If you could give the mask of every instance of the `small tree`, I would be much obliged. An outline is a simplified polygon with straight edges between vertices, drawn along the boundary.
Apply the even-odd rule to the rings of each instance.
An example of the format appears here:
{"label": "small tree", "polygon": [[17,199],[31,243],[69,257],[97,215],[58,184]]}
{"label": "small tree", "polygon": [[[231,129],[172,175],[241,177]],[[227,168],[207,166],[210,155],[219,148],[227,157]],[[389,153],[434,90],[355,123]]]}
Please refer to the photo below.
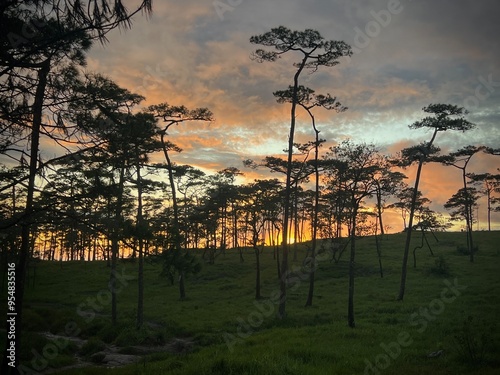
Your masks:
{"label": "small tree", "polygon": [[[165,139],[165,138],[170,127],[186,122],[193,121],[213,121],[213,113],[206,108],[198,108],[190,110],[184,106],[172,106],[167,103],[150,106],[147,111],[152,114],[157,118],[162,119],[165,124],[163,128],[159,133],[163,152],[167,163],[168,178],[172,196],[173,218],[172,233],[173,247],[174,251],[182,252],[182,240],[180,226],[179,212],[176,188],[174,177],[174,166],[169,155],[169,151],[181,152],[182,150],[174,144]],[[185,298],[184,273],[182,267],[179,270],[179,283],[181,299]]]}
{"label": "small tree", "polygon": [[471,180],[473,184],[478,185],[483,185],[483,188],[479,191],[486,196],[487,202],[487,213],[488,231],[491,231],[491,212],[495,210],[494,203],[499,200],[492,195],[499,192],[500,192],[500,174],[482,173],[484,174],[468,174],[468,176]]}
{"label": "small tree", "polygon": [[[179,276],[179,286],[180,298],[181,300],[185,299],[185,293],[184,278],[189,274],[198,274],[201,270],[201,264],[194,254],[187,252],[182,253],[177,251],[164,251],[161,253],[162,263],[162,267],[161,276],[167,277],[171,284],[174,284],[175,276],[177,273]],[[182,280],[180,279],[182,274]]]}
{"label": "small tree", "polygon": [[433,129],[433,133],[429,142],[425,142],[419,146],[408,149],[406,149],[406,160],[404,164],[408,165],[413,163],[418,162],[411,207],[410,208],[409,220],[402,265],[400,288],[397,300],[403,300],[406,286],[407,265],[413,225],[413,221],[417,196],[418,188],[420,181],[423,164],[428,161],[431,154],[437,151],[433,146],[434,141],[438,133],[449,130],[458,130],[464,132],[468,130],[473,129],[475,125],[463,117],[468,113],[464,108],[449,104],[431,104],[422,110],[430,115],[410,125],[410,129],[415,129],[428,128]]}
{"label": "small tree", "polygon": [[[462,171],[463,193],[468,194],[470,189],[467,189],[467,174],[466,170],[470,161],[475,154],[485,149],[485,147],[481,147],[469,145],[455,152],[450,153],[448,156],[444,157],[443,163],[446,165],[450,165],[461,170]],[[464,205],[464,210],[466,223],[467,239],[467,246],[470,256],[470,262],[474,261],[473,251],[472,220],[472,207],[468,207],[470,199],[465,196],[463,201]]]}
{"label": "small tree", "polygon": [[[407,226],[406,221],[412,205],[412,198],[414,194],[414,188],[410,187],[405,187],[399,191],[396,195],[398,201],[387,206],[387,208],[394,209],[399,209],[401,212],[401,216],[403,220],[404,228],[405,233],[407,230]],[[430,203],[430,200],[427,198],[422,196],[422,192],[418,191],[416,197],[414,212],[418,212],[424,205]]]}
{"label": "small tree", "polygon": [[380,172],[381,167],[378,163],[379,161],[377,148],[373,145],[360,144],[356,145],[348,141],[344,141],[340,145],[330,148],[331,152],[327,155],[335,159],[343,175],[341,189],[345,191],[349,198],[350,208],[350,229],[349,233],[350,239],[349,283],[348,320],[349,327],[355,328],[354,309],[354,289],[356,240],[358,229],[358,222],[360,215],[361,205],[364,199],[373,196],[376,192],[375,176]]}
{"label": "small tree", "polygon": [[476,188],[472,187],[460,188],[444,205],[445,208],[450,211],[451,220],[455,221],[466,220],[467,246],[468,252],[473,252],[476,250],[472,247],[472,242],[470,238],[469,225],[471,228],[473,221],[473,209],[477,207],[477,200],[480,198]]}

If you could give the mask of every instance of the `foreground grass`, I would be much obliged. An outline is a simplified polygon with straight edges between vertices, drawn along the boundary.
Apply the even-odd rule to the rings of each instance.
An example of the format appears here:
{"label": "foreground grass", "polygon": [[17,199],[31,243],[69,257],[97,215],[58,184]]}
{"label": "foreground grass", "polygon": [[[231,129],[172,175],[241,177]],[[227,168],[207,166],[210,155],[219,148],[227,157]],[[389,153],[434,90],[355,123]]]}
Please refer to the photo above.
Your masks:
{"label": "foreground grass", "polygon": [[[115,328],[110,325],[110,305],[106,288],[110,271],[104,262],[86,263],[40,263],[30,274],[30,286],[26,292],[25,345],[18,354],[28,367],[33,368],[34,353],[43,353],[48,341],[36,333],[46,331],[65,334],[71,328],[72,336],[124,346],[138,344],[161,345],[173,338],[190,337],[197,343],[190,353],[150,355],[138,364],[116,369],[97,367],[61,371],[66,374],[361,374],[496,374],[500,373],[500,333],[496,322],[500,304],[500,279],[498,269],[500,258],[500,232],[479,232],[474,235],[479,248],[474,265],[455,249],[465,241],[463,233],[438,233],[438,242],[429,237],[435,256],[431,256],[427,247],[417,251],[417,269],[410,257],[406,296],[403,302],[397,302],[404,234],[385,236],[382,241],[384,278],[380,278],[374,238],[366,238],[358,241],[355,301],[356,329],[347,328],[347,252],[338,264],[323,259],[318,265],[313,307],[304,308],[309,284],[297,271],[292,277],[287,302],[287,318],[281,321],[275,318],[276,307],[269,299],[278,289],[276,266],[271,250],[265,249],[262,256],[262,300],[254,301],[255,261],[252,251],[245,252],[245,262],[240,263],[238,253],[231,251],[217,257],[215,265],[204,265],[202,272],[187,281],[187,299],[179,301],[178,288],[159,276],[160,266],[155,262],[146,263],[145,327],[140,330],[134,328],[137,295],[136,264],[130,261],[122,261],[119,266],[122,282],[118,299],[119,323]],[[69,344],[47,359],[48,366],[58,368],[75,362],[72,355],[76,349]],[[298,261],[289,264],[298,271],[305,254],[305,244],[298,248]],[[429,359],[429,353],[441,351],[441,355]],[[446,267],[435,265],[438,259],[444,260]],[[421,242],[417,234],[412,249]]]}

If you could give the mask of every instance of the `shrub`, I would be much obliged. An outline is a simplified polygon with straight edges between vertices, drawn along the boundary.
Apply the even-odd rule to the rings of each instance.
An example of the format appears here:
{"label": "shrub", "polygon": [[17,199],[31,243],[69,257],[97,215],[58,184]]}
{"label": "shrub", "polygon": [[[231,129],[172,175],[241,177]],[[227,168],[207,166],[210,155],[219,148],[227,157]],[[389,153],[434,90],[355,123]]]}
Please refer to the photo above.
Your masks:
{"label": "shrub", "polygon": [[435,275],[442,276],[448,276],[451,274],[449,265],[445,258],[441,255],[435,260],[435,266],[430,268],[430,273]]}
{"label": "shrub", "polygon": [[122,332],[126,330],[126,327],[123,325],[113,325],[109,323],[103,327],[102,328],[98,333],[97,336],[98,336],[106,343],[111,343],[115,341],[119,336]]}
{"label": "shrub", "polygon": [[[457,252],[461,255],[470,255],[470,253],[468,248],[469,247],[460,245],[458,246],[457,247]],[[478,252],[478,247],[476,246],[473,247],[473,252],[474,254]]]}
{"label": "shrub", "polygon": [[22,322],[24,332],[25,331],[39,331],[37,332],[49,331],[50,327],[49,323],[37,312],[31,309],[25,309]]}
{"label": "shrub", "polygon": [[466,320],[464,320],[462,327],[458,333],[454,335],[457,353],[462,360],[474,365],[478,365],[484,362],[486,351],[489,341],[487,334],[488,328],[483,321],[483,327],[481,327],[475,322],[473,317],[469,315]]}
{"label": "shrub", "polygon": [[136,345],[140,343],[138,331],[134,329],[129,329],[131,330],[125,330],[120,333],[117,337],[115,341],[116,346],[121,346],[123,347],[132,345]]}

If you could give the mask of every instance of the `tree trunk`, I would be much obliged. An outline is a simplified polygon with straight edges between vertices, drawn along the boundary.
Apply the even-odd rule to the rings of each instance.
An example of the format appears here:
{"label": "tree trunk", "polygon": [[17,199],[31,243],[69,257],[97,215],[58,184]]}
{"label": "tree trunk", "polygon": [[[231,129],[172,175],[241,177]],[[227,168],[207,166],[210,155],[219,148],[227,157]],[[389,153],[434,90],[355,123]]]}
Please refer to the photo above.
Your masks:
{"label": "tree trunk", "polygon": [[[50,70],[50,60],[45,60],[38,72],[38,81],[33,106],[33,121],[31,135],[29,174],[26,201],[24,212],[24,218],[21,224],[21,244],[19,252],[19,260],[16,269],[16,283],[15,287],[16,307],[16,312],[15,321],[16,329],[15,346],[18,354],[20,350],[21,341],[24,294],[26,274],[28,265],[29,254],[31,218],[33,211],[33,206],[35,187],[35,179],[37,174],[38,164],[38,157],[40,138],[40,131],[42,122],[43,106],[48,75]],[[15,367],[9,366],[8,352],[6,349],[3,356],[2,369],[1,373],[6,375],[17,373],[17,366],[19,365],[18,356],[16,356]],[[9,332],[10,326],[9,322],[6,322],[6,332]]]}
{"label": "tree trunk", "polygon": [[[115,212],[115,216],[111,248],[111,271],[110,278],[111,296],[112,324],[116,326],[117,320],[117,295],[116,291],[117,287],[117,280],[116,276],[117,268],[117,261],[119,249],[119,223],[121,223],[123,194],[125,174],[125,168],[123,165],[120,169],[120,173],[116,206]],[[95,248],[94,250],[94,259],[95,257]]]}
{"label": "tree trunk", "polygon": [[382,218],[382,198],[381,193],[378,188],[377,191],[377,214],[379,222],[380,228],[380,233],[383,237],[384,233],[385,235],[384,230]]}
{"label": "tree trunk", "polygon": [[[403,300],[405,291],[407,271],[407,265],[411,240],[413,221],[415,210],[416,202],[418,195],[418,188],[423,164],[427,156],[423,154],[420,157],[418,166],[417,171],[412,199],[406,239],[403,260],[399,294],[397,300],[399,301]],[[432,144],[438,132],[438,128],[436,128],[430,141],[426,146],[426,152],[430,151]]]}
{"label": "tree trunk", "polygon": [[257,299],[261,299],[261,293],[260,274],[260,252],[257,245],[255,243],[254,245],[254,249],[256,257],[256,291],[255,298]]}
{"label": "tree trunk", "polygon": [[[172,228],[174,244],[174,250],[180,255],[182,250],[181,241],[180,227],[179,222],[179,213],[176,190],[173,172],[173,168],[168,152],[167,145],[164,139],[165,132],[161,132],[161,139],[162,147],[167,164],[169,183],[171,189],[172,195],[172,200],[173,214],[174,218]],[[182,269],[179,272],[179,286],[180,300],[185,299],[185,273]],[[169,128],[167,127],[165,131]]]}
{"label": "tree trunk", "polygon": [[382,260],[381,253],[380,242],[378,237],[378,233],[377,220],[376,222],[375,233],[375,237],[376,247],[378,258],[379,268],[380,276],[382,279],[384,275],[383,274]]}
{"label": "tree trunk", "polygon": [[294,248],[293,257],[293,261],[297,261],[298,251],[299,231],[299,218],[298,195],[298,178],[297,180],[294,189],[295,190],[294,203],[292,208],[293,224],[294,239],[293,250]]}
{"label": "tree trunk", "polygon": [[491,231],[491,191],[488,186],[487,191],[487,213],[488,227],[488,231]]}
{"label": "tree trunk", "polygon": [[298,79],[306,63],[309,56],[305,56],[302,61],[297,71],[294,76],[293,97],[292,96],[291,116],[289,137],[288,148],[287,167],[285,191],[284,204],[283,227],[282,242],[282,250],[283,250],[280,276],[280,295],[278,311],[278,315],[279,319],[284,319],[286,315],[286,295],[288,267],[288,255],[289,251],[288,238],[288,228],[290,216],[291,179],[294,141],[295,124],[296,118],[297,95],[299,83]]}
{"label": "tree trunk", "polygon": [[142,207],[143,209],[142,196],[142,184],[140,170],[139,152],[136,149],[136,162],[137,184],[137,191],[138,195],[137,200],[138,204],[137,211],[137,222],[136,224],[138,240],[138,293],[137,316],[137,321],[136,325],[138,329],[142,327],[144,320],[144,265],[143,242],[143,233],[144,229]]}
{"label": "tree trunk", "polygon": [[319,132],[315,126],[314,118],[311,114],[313,121],[313,128],[315,132],[315,166],[314,170],[315,174],[315,192],[314,201],[313,222],[312,235],[311,258],[311,266],[309,278],[309,288],[306,306],[312,306],[313,296],[314,292],[315,272],[315,263],[317,240],[318,219],[319,209],[319,169],[318,165],[319,159]]}
{"label": "tree trunk", "polygon": [[421,172],[423,164],[423,158],[419,162],[412,199],[411,205],[405,245],[401,277],[399,294],[397,300],[403,300],[405,291],[407,270],[407,265],[410,245],[413,225],[413,220],[415,209],[418,192],[418,187],[420,179]]}
{"label": "tree trunk", "polygon": [[[172,228],[174,239],[174,245],[176,251],[181,251],[180,231],[179,220],[179,215],[178,204],[176,196],[176,190],[173,173],[173,168],[168,152],[167,145],[164,139],[165,134],[163,131],[161,134],[161,139],[162,147],[167,164],[169,183],[172,195],[172,204],[174,220]],[[167,127],[165,130],[169,129]]]}
{"label": "tree trunk", "polygon": [[356,222],[357,210],[355,206],[353,214],[350,237],[351,235],[351,243],[349,269],[349,285],[348,314],[348,326],[352,328],[356,327],[355,326],[354,311],[354,291],[355,257],[355,240]]}
{"label": "tree trunk", "polygon": [[467,230],[467,244],[469,251],[470,258],[470,262],[474,262],[474,255],[472,235],[472,204],[469,204],[469,192],[467,188],[466,175],[466,168],[468,160],[463,167],[462,171],[463,171],[462,175],[463,179],[465,199],[465,214]]}

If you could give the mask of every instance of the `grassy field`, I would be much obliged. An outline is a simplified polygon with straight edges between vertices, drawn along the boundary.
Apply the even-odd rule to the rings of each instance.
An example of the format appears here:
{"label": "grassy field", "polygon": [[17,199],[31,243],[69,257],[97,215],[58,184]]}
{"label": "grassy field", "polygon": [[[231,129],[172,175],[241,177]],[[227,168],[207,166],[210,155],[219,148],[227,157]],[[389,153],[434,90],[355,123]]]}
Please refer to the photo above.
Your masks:
{"label": "grassy field", "polygon": [[[355,299],[356,329],[347,327],[347,291],[348,253],[344,254],[339,263],[321,257],[316,275],[315,295],[312,307],[304,307],[308,290],[308,282],[299,269],[305,254],[305,245],[300,245],[298,260],[289,265],[297,271],[291,276],[287,302],[287,318],[280,321],[275,318],[276,310],[272,297],[279,290],[275,264],[271,249],[264,249],[262,256],[262,300],[255,301],[255,257],[252,250],[246,250],[241,264],[238,252],[230,250],[217,258],[214,265],[204,264],[200,273],[187,279],[185,300],[179,301],[178,285],[171,285],[160,275],[160,265],[152,261],[145,261],[145,326],[139,330],[134,329],[137,290],[136,263],[126,260],[120,261],[119,324],[113,328],[110,323],[110,300],[106,287],[109,279],[109,269],[104,262],[85,263],[79,262],[52,263],[42,262],[30,269],[30,283],[26,295],[26,313],[24,323],[24,345],[17,353],[29,371],[44,373],[49,369],[60,368],[60,374],[174,374],[350,374],[500,374],[500,329],[497,319],[500,308],[500,232],[475,232],[475,239],[479,249],[473,264],[456,249],[465,243],[465,233],[437,233],[437,240],[429,238],[435,257],[425,247],[417,251],[417,269],[410,256],[406,295],[403,302],[395,301],[399,287],[404,234],[383,236],[382,243],[384,278],[380,277],[374,238],[365,238],[358,241]],[[75,369],[64,368],[75,363],[74,352],[93,354],[104,345],[113,345],[125,353],[133,351],[135,345],[170,348],[168,352],[149,354],[136,364],[109,369],[99,365]],[[41,332],[73,336],[72,341],[60,339],[53,341]],[[0,314],[6,317],[4,282]],[[420,243],[420,235],[416,234],[412,249]],[[83,348],[78,349],[77,340],[87,340]]]}

